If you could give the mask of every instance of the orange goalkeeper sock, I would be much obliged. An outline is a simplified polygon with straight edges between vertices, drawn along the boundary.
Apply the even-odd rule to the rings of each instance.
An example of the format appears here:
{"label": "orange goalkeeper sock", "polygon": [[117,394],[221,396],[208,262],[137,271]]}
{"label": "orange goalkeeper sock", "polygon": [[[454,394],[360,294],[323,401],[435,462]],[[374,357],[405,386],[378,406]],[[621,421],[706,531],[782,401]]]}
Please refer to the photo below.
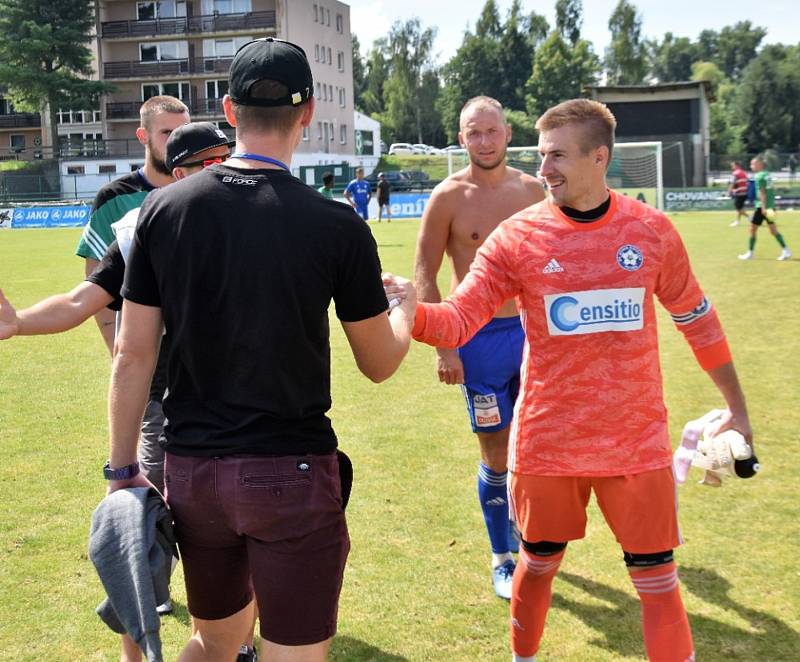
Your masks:
{"label": "orange goalkeeper sock", "polygon": [[552,582],[557,572],[564,554],[564,550],[548,556],[541,556],[530,553],[521,546],[516,570],[513,577],[511,607],[511,633],[513,654],[519,657],[529,657],[535,655],[539,647],[552,596]]}
{"label": "orange goalkeeper sock", "polygon": [[687,616],[680,594],[677,570],[674,561],[660,566],[629,572],[640,599],[644,638],[648,659],[652,662],[690,662],[694,660],[693,642]]}

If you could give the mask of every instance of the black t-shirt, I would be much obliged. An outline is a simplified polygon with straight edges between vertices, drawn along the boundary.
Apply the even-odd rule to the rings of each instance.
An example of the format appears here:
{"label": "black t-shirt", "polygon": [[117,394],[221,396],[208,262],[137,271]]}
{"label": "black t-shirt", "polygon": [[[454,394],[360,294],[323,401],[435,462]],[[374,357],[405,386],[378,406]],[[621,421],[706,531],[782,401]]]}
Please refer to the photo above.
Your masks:
{"label": "black t-shirt", "polygon": [[382,199],[388,199],[390,196],[390,183],[385,179],[378,182],[378,185],[377,185],[379,197]]}
{"label": "black t-shirt", "polygon": [[142,208],[130,255],[122,293],[125,298],[144,305],[160,306],[172,350],[168,362],[169,392],[165,400],[167,450],[178,455],[213,456],[239,453],[280,454],[327,452],[336,447],[336,438],[326,414],[331,405],[328,309],[332,299],[340,321],[361,321],[387,310],[377,247],[369,229],[348,205],[327,199],[283,170],[239,170],[218,164],[149,195]]}
{"label": "black t-shirt", "polygon": [[[124,280],[125,270],[125,262],[116,239],[109,247],[97,267],[86,279],[102,288],[115,299],[106,307],[117,312],[122,308],[122,300],[121,292]],[[166,389],[166,360],[168,352],[168,344],[167,337],[163,335],[159,353],[158,361],[152,378],[149,396],[149,400],[161,402]]]}

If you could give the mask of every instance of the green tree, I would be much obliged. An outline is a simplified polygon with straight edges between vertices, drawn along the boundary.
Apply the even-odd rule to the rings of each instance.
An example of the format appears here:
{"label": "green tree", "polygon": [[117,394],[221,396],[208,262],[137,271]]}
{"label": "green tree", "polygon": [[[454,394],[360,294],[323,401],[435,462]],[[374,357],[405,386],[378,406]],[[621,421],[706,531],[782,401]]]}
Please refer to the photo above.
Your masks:
{"label": "green tree", "polygon": [[656,39],[649,44],[651,60],[651,76],[661,83],[690,80],[692,73],[692,66],[700,58],[698,45],[685,37],[675,38],[671,32],[667,32],[660,44]]}
{"label": "green tree", "polygon": [[737,82],[748,63],[755,58],[759,47],[767,32],[763,27],[754,27],[750,21],[741,21],[732,26],[727,26],[718,32],[711,30],[703,30],[700,34],[697,41],[698,59],[715,63],[727,78]]}
{"label": "green tree", "polygon": [[586,40],[580,39],[573,48],[564,40],[558,30],[554,30],[543,44],[536,50],[533,60],[533,70],[526,87],[526,103],[528,112],[536,118],[550,107],[565,100],[582,96],[584,86],[595,83],[600,69],[600,63],[591,46]]}
{"label": "green tree", "polygon": [[609,20],[609,28],[611,35],[611,44],[606,50],[605,64],[608,82],[615,85],[643,84],[648,68],[646,47],[641,36],[642,20],[634,5],[625,0],[620,0]]}
{"label": "green tree", "polygon": [[388,75],[383,86],[384,111],[379,115],[379,119],[386,128],[390,138],[416,136],[418,142],[423,142],[424,138],[439,130],[440,121],[431,124],[423,124],[423,115],[432,121],[439,116],[433,104],[424,110],[421,103],[426,97],[422,89],[426,85],[429,93],[434,78],[438,89],[438,76],[432,57],[433,42],[435,37],[435,30],[431,28],[422,29],[421,22],[417,17],[404,22],[398,21],[393,25],[387,40],[385,49],[388,62]]}
{"label": "green tree", "polygon": [[352,33],[352,60],[354,96],[354,107],[361,112],[365,112],[364,95],[366,91],[366,67],[360,49],[360,43],[356,35]]}
{"label": "green tree", "polygon": [[89,78],[93,73],[91,66],[90,35],[94,26],[94,3],[89,0],[0,0],[0,34],[4,35],[0,43],[0,78],[15,108],[22,111],[38,112],[49,117],[50,139],[55,151],[58,147],[57,112],[59,108],[78,109],[96,107],[100,95],[112,90],[113,86]]}
{"label": "green tree", "polygon": [[580,33],[583,20],[582,17],[582,4],[581,0],[557,0],[555,8],[556,12],[556,28],[564,39],[574,47],[580,39]]}
{"label": "green tree", "polygon": [[[691,79],[696,81],[705,80],[711,82],[715,100],[709,105],[709,114],[710,150],[711,154],[721,157],[740,158],[746,150],[742,141],[742,125],[738,122],[735,112],[735,106],[736,86],[725,75],[714,62],[699,61],[692,64],[692,74]],[[727,167],[726,159],[717,163],[718,167]]]}
{"label": "green tree", "polygon": [[797,101],[800,96],[800,46],[789,47],[776,44],[766,46],[744,70],[736,89],[735,104],[736,117],[742,126],[742,138],[748,151],[757,152],[769,148],[793,151],[800,140],[800,106]]}
{"label": "green tree", "polygon": [[480,38],[498,40],[502,34],[502,30],[497,3],[493,0],[487,0],[483,8],[480,16],[476,24],[475,34]]}
{"label": "green tree", "polygon": [[521,14],[521,0],[513,0],[508,17],[502,29],[497,55],[498,61],[498,72],[502,72],[498,79],[493,96],[507,108],[520,109],[525,108],[524,90],[526,82],[531,72],[531,64],[534,48],[528,37],[527,23],[528,19]]}
{"label": "green tree", "polygon": [[387,56],[388,46],[385,37],[375,41],[372,48],[367,55],[365,66],[365,76],[363,92],[361,98],[361,106],[364,113],[371,116],[377,115],[385,110],[384,91],[384,84],[389,74],[390,64]]}

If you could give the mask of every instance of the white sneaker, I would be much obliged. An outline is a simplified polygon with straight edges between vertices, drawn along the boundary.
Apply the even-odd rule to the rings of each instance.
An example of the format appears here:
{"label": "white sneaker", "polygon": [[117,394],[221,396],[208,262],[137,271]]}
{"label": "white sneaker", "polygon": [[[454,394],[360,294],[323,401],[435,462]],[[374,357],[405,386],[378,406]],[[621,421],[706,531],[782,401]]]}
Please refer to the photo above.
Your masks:
{"label": "white sneaker", "polygon": [[748,260],[752,259],[753,255],[753,251],[746,251],[748,252],[738,255],[738,259],[743,260]]}
{"label": "white sneaker", "polygon": [[739,225],[739,219],[735,220],[729,224],[729,227],[735,227]]}
{"label": "white sneaker", "polygon": [[791,259],[792,255],[791,251],[787,248],[784,248],[781,253],[779,257],[776,259],[779,261],[783,261]]}

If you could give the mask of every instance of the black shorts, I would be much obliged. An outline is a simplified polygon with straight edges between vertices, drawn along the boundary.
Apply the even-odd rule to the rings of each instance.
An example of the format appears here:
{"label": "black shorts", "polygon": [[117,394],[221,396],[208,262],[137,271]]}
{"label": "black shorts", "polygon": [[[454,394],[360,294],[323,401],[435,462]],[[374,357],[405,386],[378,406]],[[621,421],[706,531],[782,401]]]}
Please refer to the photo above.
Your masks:
{"label": "black shorts", "polygon": [[747,200],[747,194],[737,195],[733,197],[735,208],[737,211],[741,211],[744,207]]}
{"label": "black shorts", "polygon": [[335,634],[340,590],[350,543],[343,509],[338,454],[285,456],[233,455],[213,458],[180,456],[166,453],[166,498],[174,518],[176,535],[183,560],[189,612],[200,619],[217,620],[232,615],[247,605],[255,592],[260,613],[261,636],[270,641],[287,646],[307,645],[326,640]]}
{"label": "black shorts", "polygon": [[390,199],[387,195],[387,197],[378,196],[378,204],[380,207],[384,206],[388,206],[390,203]]}
{"label": "black shorts", "polygon": [[762,208],[758,207],[760,208],[756,208],[751,219],[751,223],[754,225],[759,226],[765,221],[769,224],[774,224],[774,222],[769,220],[763,212]]}

